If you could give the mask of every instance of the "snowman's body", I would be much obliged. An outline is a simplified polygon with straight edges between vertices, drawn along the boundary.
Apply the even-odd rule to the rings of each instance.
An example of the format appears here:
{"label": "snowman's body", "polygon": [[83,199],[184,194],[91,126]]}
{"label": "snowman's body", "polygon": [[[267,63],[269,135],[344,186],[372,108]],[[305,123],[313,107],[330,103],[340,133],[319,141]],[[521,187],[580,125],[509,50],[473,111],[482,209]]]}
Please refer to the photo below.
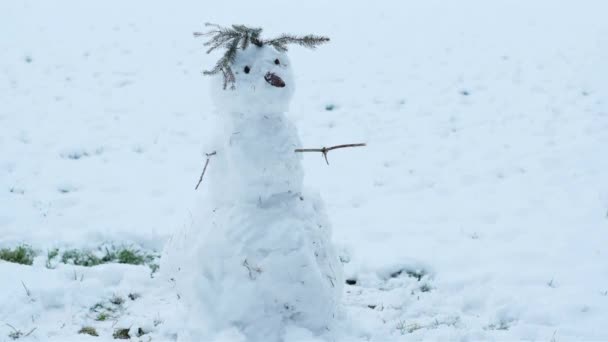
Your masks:
{"label": "snowman's body", "polygon": [[331,243],[331,231],[322,202],[318,196],[304,192],[302,187],[303,173],[299,154],[293,152],[300,144],[296,129],[285,115],[294,87],[288,57],[271,47],[252,46],[238,54],[233,67],[235,71],[235,89],[222,90],[221,79],[213,87],[213,96],[222,125],[213,148],[217,153],[211,159],[201,187],[199,203],[193,212],[192,223],[170,241],[165,251],[163,266],[175,282],[182,301],[189,307],[191,322],[197,321],[191,316],[200,313],[201,323],[214,330],[238,327],[250,340],[271,341],[279,338],[285,325],[294,324],[318,333],[325,332],[336,314],[343,284],[341,265]]}

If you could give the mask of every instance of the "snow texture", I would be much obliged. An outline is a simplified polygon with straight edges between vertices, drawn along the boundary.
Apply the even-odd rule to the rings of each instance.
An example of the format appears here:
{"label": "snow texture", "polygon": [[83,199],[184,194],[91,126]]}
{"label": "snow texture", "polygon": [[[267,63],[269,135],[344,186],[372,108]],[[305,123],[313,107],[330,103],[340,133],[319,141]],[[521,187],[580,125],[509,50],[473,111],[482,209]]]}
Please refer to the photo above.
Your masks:
{"label": "snow texture", "polygon": [[[27,243],[39,252],[31,266],[0,261],[0,342],[11,342],[12,326],[23,333],[18,341],[113,341],[116,328],[128,329],[133,341],[176,341],[181,328],[178,317],[200,322],[201,318],[184,316],[176,284],[143,265],[107,264],[89,267],[61,264],[46,268],[47,252],[55,248],[96,248],[107,243],[134,245],[144,250],[160,252],[175,232],[205,213],[193,210],[213,188],[212,175],[221,165],[220,154],[210,160],[209,172],[198,191],[193,191],[208,153],[216,136],[224,132],[209,94],[213,83],[200,72],[214,65],[220,55],[206,55],[201,40],[191,37],[206,21],[264,27],[264,36],[275,37],[283,33],[326,34],[332,41],[312,52],[295,46],[289,50],[298,87],[291,100],[288,116],[306,148],[366,141],[368,147],[331,151],[328,167],[318,153],[303,154],[304,186],[318,190],[326,205],[345,278],[341,303],[344,313],[328,337],[294,325],[284,328],[285,341],[607,341],[608,301],[608,66],[608,3],[604,0],[572,1],[535,0],[321,1],[216,1],[22,0],[0,2],[0,249]],[[246,336],[236,327],[210,332],[219,341],[246,341]],[[115,311],[105,320],[98,320],[98,304]],[[77,334],[84,325],[96,328],[99,337]],[[115,295],[125,299],[121,305],[110,304]],[[304,192],[306,204],[315,197]]]}
{"label": "snow texture", "polygon": [[[199,202],[192,210],[192,221],[167,244],[161,268],[176,285],[187,320],[180,333],[181,340],[207,339],[215,332],[237,327],[250,341],[282,341],[286,326],[293,325],[308,329],[318,335],[331,330],[332,322],[337,315],[343,286],[342,268],[331,242],[331,229],[321,198],[313,193],[304,192],[301,156],[293,151],[301,145],[295,128],[285,115],[294,87],[291,64],[286,55],[268,46],[258,47],[253,45],[245,50],[239,50],[233,66],[236,78],[235,89],[222,89],[222,76],[215,76],[212,89],[218,120],[222,123],[209,150],[214,152],[200,190]],[[272,86],[264,77],[270,73],[281,79],[283,87]]]}

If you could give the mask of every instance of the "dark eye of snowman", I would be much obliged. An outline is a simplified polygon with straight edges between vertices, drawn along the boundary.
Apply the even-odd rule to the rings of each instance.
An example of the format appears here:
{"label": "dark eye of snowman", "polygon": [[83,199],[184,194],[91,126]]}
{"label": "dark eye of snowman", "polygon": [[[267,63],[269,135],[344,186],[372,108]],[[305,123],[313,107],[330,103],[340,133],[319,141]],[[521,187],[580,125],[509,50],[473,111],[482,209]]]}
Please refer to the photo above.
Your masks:
{"label": "dark eye of snowman", "polygon": [[249,66],[245,66],[244,71],[247,75],[250,71],[250,67]]}
{"label": "dark eye of snowman", "polygon": [[275,65],[279,65],[280,63],[279,59],[275,59],[274,63]]}

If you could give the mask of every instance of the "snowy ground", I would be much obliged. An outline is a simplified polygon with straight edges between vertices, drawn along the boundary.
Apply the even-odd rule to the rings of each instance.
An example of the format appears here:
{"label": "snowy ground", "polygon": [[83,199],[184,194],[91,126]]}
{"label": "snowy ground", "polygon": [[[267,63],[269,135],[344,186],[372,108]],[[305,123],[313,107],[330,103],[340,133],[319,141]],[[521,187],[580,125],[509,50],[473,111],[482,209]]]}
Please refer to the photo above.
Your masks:
{"label": "snowy ground", "polygon": [[[188,220],[195,185],[202,167],[203,140],[212,119],[207,80],[199,73],[215,61],[190,34],[206,21],[262,25],[268,34],[285,32],[327,34],[333,41],[314,52],[295,48],[290,53],[298,83],[290,115],[297,124],[305,147],[367,141],[367,148],[331,152],[329,168],[317,154],[305,156],[306,184],[321,191],[334,226],[334,241],[340,246],[348,278],[357,284],[345,286],[344,304],[347,320],[336,334],[336,341],[439,340],[608,340],[608,80],[608,4],[604,1],[391,1],[370,3],[310,1],[294,4],[279,1],[226,3],[138,1],[22,1],[0,1],[0,249],[27,243],[40,252],[32,267],[0,261],[0,342],[22,333],[20,339],[41,341],[112,340],[115,329],[128,328],[133,339],[163,341],[173,337],[170,322],[177,299],[147,266],[112,264],[89,267],[62,265],[46,268],[47,251],[57,248],[95,248],[104,244],[130,245],[145,251],[160,251],[171,232]],[[96,327],[99,338],[76,333],[84,326]],[[109,308],[109,318],[99,321],[99,308]]]}

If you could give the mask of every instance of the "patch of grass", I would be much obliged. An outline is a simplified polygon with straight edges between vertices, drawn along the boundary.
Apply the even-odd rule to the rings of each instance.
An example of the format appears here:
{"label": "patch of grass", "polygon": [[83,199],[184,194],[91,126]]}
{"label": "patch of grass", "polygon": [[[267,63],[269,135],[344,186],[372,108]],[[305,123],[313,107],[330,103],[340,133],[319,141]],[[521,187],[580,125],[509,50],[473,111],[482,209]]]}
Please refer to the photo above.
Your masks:
{"label": "patch of grass", "polygon": [[101,302],[99,302],[95,304],[90,308],[90,311],[97,312],[100,310],[104,309],[104,304]]}
{"label": "patch of grass", "polygon": [[128,328],[119,328],[114,331],[113,336],[114,339],[130,339],[129,330]]}
{"label": "patch of grass", "polygon": [[[47,251],[46,261],[45,266],[49,269],[53,269],[60,263],[86,267],[90,267],[110,263],[115,263],[135,265],[147,265],[151,270],[153,274],[158,271],[159,267],[158,261],[159,257],[158,253],[151,251],[145,251],[129,246],[123,246],[117,247],[113,245],[99,247],[96,249],[71,249],[61,250],[58,248],[54,248]],[[4,248],[0,249],[0,260],[15,263],[27,265],[32,265],[37,253],[32,247],[26,244],[23,244],[13,248]]]}
{"label": "patch of grass", "polygon": [[460,317],[456,316],[454,317],[449,317],[443,320],[440,320],[436,319],[427,327],[431,329],[436,329],[440,327],[441,326],[455,327],[456,326],[460,323]]}
{"label": "patch of grass", "polygon": [[113,295],[112,297],[106,300],[97,303],[93,305],[90,309],[91,312],[95,314],[95,321],[105,321],[116,318],[120,313],[123,309],[123,305],[126,300],[122,297],[117,295]]}
{"label": "patch of grass", "polygon": [[415,278],[419,281],[421,281],[422,277],[423,277],[427,274],[426,271],[422,270],[405,270],[406,274],[410,277]]}
{"label": "patch of grass", "polygon": [[47,252],[47,256],[46,267],[50,269],[53,268],[54,268],[53,261],[54,259],[58,257],[59,253],[59,249],[57,248],[55,248],[48,251]]}
{"label": "patch of grass", "polygon": [[444,320],[440,320],[436,319],[429,324],[420,324],[418,323],[406,324],[406,322],[402,320],[399,321],[396,326],[396,329],[400,331],[401,335],[405,335],[407,333],[412,333],[418,330],[423,329],[436,329],[442,326],[455,327],[460,321],[460,317],[452,317]]}
{"label": "patch of grass", "polygon": [[71,264],[81,266],[89,267],[98,265],[102,263],[101,259],[89,251],[83,251],[74,249],[70,249],[63,252],[61,259],[61,262],[65,264]]}
{"label": "patch of grass", "polygon": [[99,248],[97,250],[71,249],[64,251],[61,256],[61,262],[67,264],[71,264],[80,266],[89,267],[110,263],[115,263],[135,265],[148,265],[154,274],[160,268],[156,262],[158,255],[152,252],[141,251],[131,247],[119,247],[109,246],[111,247]]}
{"label": "patch of grass", "polygon": [[36,327],[32,329],[27,333],[24,334],[22,331],[16,328],[10,324],[7,323],[5,324],[13,330],[12,332],[8,334],[8,337],[12,339],[12,340],[16,340],[22,337],[27,337],[33,333],[37,328]]}
{"label": "patch of grass", "polygon": [[112,304],[117,306],[121,306],[124,302],[125,300],[121,297],[116,295],[112,295],[114,296],[108,301]]}
{"label": "patch of grass", "polygon": [[87,334],[91,336],[99,336],[95,328],[90,326],[84,326],[86,327],[82,327],[78,332],[78,334]]}
{"label": "patch of grass", "polygon": [[104,302],[98,302],[100,303],[95,303],[95,305],[91,306],[91,311],[95,312],[99,312],[106,309],[106,306],[102,303]]}
{"label": "patch of grass", "polygon": [[500,320],[499,322],[490,324],[486,328],[490,330],[502,330],[504,331],[509,330],[510,326],[508,321],[504,320]]}
{"label": "patch of grass", "polygon": [[419,282],[426,274],[427,276],[427,272],[423,270],[402,269],[390,273],[390,277],[392,278],[396,278],[398,277],[404,273],[409,277],[417,279]]}
{"label": "patch of grass", "polygon": [[147,265],[151,269],[151,273],[153,274],[158,271],[159,267],[158,263],[156,262],[159,257],[157,254],[143,251],[128,247],[121,247],[116,250],[116,262],[123,264],[140,265]]}
{"label": "patch of grass", "polygon": [[[116,251],[107,248],[102,252],[97,254],[90,250],[86,250],[70,249],[63,252],[61,259],[62,263],[69,264],[77,265],[79,266],[90,267],[113,262],[116,262],[118,259]],[[101,248],[98,250],[101,251]]]}
{"label": "patch of grass", "polygon": [[137,251],[128,249],[124,249],[120,250],[117,255],[117,259],[118,263],[125,264],[139,265],[144,264],[145,260],[144,256],[139,254]]}
{"label": "patch of grass", "polygon": [[14,331],[10,333],[9,332],[8,337],[14,340],[16,340],[20,338],[23,334],[21,331]]}
{"label": "patch of grass", "polygon": [[133,249],[128,248],[124,247],[124,248],[117,250],[117,262],[122,264],[141,265],[147,265],[151,270],[152,275],[159,270],[159,265],[155,261],[158,257],[158,255],[147,253]]}
{"label": "patch of grass", "polygon": [[98,321],[106,321],[111,316],[106,312],[101,312],[96,316],[95,320]]}
{"label": "patch of grass", "polygon": [[415,331],[423,328],[422,326],[416,323],[408,324],[407,325],[405,321],[399,321],[396,326],[396,329],[400,331],[401,335],[405,335],[405,333],[412,333]]}
{"label": "patch of grass", "polygon": [[107,312],[105,313],[110,312],[112,313],[116,311],[116,308],[109,306],[108,306],[102,302],[99,302],[90,308],[90,311],[98,313]]}
{"label": "patch of grass", "polygon": [[23,244],[23,245],[13,248],[15,249],[6,248],[0,249],[0,259],[8,262],[21,264],[26,265],[32,265],[34,258],[36,255],[35,251],[28,245]]}
{"label": "patch of grass", "polygon": [[102,302],[95,303],[90,309],[91,312],[94,312],[100,314],[104,313],[110,317],[111,317],[110,313],[114,313],[116,312],[118,308],[110,305],[108,305]]}

